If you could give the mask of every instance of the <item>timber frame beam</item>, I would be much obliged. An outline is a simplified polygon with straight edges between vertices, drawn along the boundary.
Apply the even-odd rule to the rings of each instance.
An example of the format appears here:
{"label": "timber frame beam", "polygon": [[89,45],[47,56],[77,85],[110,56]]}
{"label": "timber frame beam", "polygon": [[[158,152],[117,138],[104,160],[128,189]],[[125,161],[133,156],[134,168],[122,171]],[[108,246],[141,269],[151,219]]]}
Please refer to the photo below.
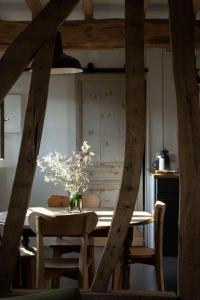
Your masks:
{"label": "timber frame beam", "polygon": [[8,212],[2,240],[0,247],[0,257],[5,258],[0,260],[0,292],[10,290],[20,243],[21,239],[21,235],[28,206],[36,167],[36,162],[39,151],[48,94],[48,88],[54,45],[56,31],[59,26],[77,4],[78,0],[65,1],[55,0],[51,0],[39,14],[21,34],[16,39],[8,49],[0,61],[0,79],[1,83],[0,90],[0,103],[31,60],[34,59],[33,64],[33,70],[29,95],[20,150],[19,157],[12,189]]}
{"label": "timber frame beam", "polygon": [[[145,141],[145,127],[146,122],[145,101],[144,63],[144,5],[143,1],[137,0],[125,0],[126,48],[126,131],[125,152],[123,174],[121,187],[117,204],[106,244],[104,248],[103,254],[91,287],[92,291],[103,292],[107,290],[109,280],[116,266],[119,262],[121,249],[125,240],[132,215],[134,210],[138,192],[141,173]],[[122,282],[122,288],[126,288],[129,283],[129,268],[123,266],[125,270]]]}
{"label": "timber frame beam", "polygon": [[200,120],[199,99],[196,74],[196,66],[193,31],[194,19],[192,1],[184,0],[179,1],[169,0],[170,29],[171,33],[172,53],[173,61],[174,79],[176,91],[178,128],[178,140],[181,190],[180,195],[179,237],[179,293],[180,299],[187,300],[198,299],[200,294],[200,262],[199,258],[200,238],[200,211],[199,207],[200,203],[200,187],[199,183],[200,177]]}
{"label": "timber frame beam", "polygon": [[[62,26],[59,29],[62,35],[62,45],[64,49],[104,49],[125,48],[125,21],[122,19],[100,19],[94,20],[76,21],[70,21],[64,22]],[[144,44],[146,48],[167,48],[170,46],[169,25],[167,20],[146,20],[144,24]],[[0,50],[5,50],[15,39],[31,22],[11,21],[4,21],[0,20]],[[194,34],[195,44],[195,48],[200,48],[200,21],[196,21]]]}

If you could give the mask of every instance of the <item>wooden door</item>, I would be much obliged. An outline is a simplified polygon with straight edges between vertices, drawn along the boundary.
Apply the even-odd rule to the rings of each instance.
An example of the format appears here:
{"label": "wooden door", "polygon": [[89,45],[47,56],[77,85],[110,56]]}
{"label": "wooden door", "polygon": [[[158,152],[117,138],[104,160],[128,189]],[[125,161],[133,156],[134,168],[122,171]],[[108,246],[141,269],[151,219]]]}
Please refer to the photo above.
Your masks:
{"label": "wooden door", "polygon": [[[79,87],[80,89],[80,99],[77,111],[78,111],[77,117],[79,121],[78,136],[78,148],[85,139],[92,147],[92,151],[95,152],[95,162],[91,169],[90,176],[89,192],[91,192],[99,195],[102,199],[101,206],[108,207],[114,207],[118,198],[121,182],[124,157],[125,135],[125,111],[126,107],[125,102],[125,78],[124,74],[85,74],[80,77]],[[136,209],[141,210],[143,209],[143,181],[141,176],[141,182]],[[135,240],[137,245],[143,243],[143,234],[137,231]]]}

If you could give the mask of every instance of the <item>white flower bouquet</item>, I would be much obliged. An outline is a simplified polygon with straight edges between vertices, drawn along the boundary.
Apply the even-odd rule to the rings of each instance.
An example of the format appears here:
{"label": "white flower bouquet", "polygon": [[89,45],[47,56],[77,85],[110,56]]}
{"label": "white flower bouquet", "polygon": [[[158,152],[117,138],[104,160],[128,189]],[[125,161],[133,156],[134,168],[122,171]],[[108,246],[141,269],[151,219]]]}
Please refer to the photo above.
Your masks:
{"label": "white flower bouquet", "polygon": [[90,150],[91,146],[88,145],[86,141],[84,141],[80,151],[73,153],[72,157],[68,158],[66,156],[59,153],[58,152],[50,153],[37,161],[37,165],[40,167],[41,171],[45,173],[44,180],[47,182],[51,182],[56,185],[59,184],[63,186],[65,190],[70,192],[70,197],[74,198],[74,195],[79,195],[83,193],[83,192],[87,190],[89,181],[87,169],[92,164],[95,154]]}

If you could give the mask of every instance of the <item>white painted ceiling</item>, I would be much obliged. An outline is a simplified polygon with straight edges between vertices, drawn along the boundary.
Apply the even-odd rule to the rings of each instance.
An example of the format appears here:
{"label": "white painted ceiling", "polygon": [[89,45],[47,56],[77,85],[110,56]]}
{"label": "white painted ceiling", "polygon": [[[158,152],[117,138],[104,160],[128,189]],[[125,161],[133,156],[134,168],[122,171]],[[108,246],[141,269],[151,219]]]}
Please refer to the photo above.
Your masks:
{"label": "white painted ceiling", "polygon": [[[26,4],[24,0],[0,0],[0,20],[31,20],[31,13]],[[93,0],[94,18],[124,18],[124,0]],[[151,0],[147,11],[146,18],[160,18],[164,19],[168,18],[168,9],[167,0]],[[68,18],[69,20],[73,20],[84,19],[84,17],[81,0],[77,6]],[[49,0],[41,0],[42,4],[45,5]]]}

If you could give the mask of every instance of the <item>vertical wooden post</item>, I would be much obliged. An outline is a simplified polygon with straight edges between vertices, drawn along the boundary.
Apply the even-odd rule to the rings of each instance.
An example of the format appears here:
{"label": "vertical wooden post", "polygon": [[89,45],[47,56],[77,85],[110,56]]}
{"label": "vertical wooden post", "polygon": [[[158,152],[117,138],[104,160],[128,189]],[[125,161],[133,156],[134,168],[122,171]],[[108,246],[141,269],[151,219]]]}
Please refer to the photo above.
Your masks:
{"label": "vertical wooden post", "polygon": [[38,155],[46,107],[48,92],[48,88],[54,45],[55,34],[50,41],[45,43],[36,56],[33,66],[33,71],[28,102],[27,107],[23,133],[18,163],[14,180],[7,218],[4,230],[2,244],[0,248],[0,257],[2,258],[0,261],[0,291],[5,291],[9,290],[14,272],[15,265],[26,213],[28,207],[31,190],[35,172],[37,156]]}
{"label": "vertical wooden post", "polygon": [[0,159],[4,159],[5,145],[5,128],[4,111],[4,100],[0,105]]}
{"label": "vertical wooden post", "polygon": [[180,165],[180,180],[181,184],[180,203],[179,232],[179,295],[182,300],[187,300],[198,299],[200,294],[200,257],[199,253],[200,245],[200,157],[200,115],[198,93],[196,68],[195,63],[194,38],[194,22],[192,0],[169,0],[170,22],[171,39],[173,54],[174,77],[176,90],[177,102],[178,130],[179,155]]}
{"label": "vertical wooden post", "polygon": [[145,138],[145,121],[146,117],[145,112],[145,96],[144,73],[144,2],[140,0],[126,0],[126,72],[126,133],[125,156],[123,175],[121,189],[118,202],[110,231],[100,264],[92,286],[92,291],[106,291],[110,277],[119,258],[120,252],[123,246],[127,231],[136,202],[139,186],[142,163],[143,159]]}

